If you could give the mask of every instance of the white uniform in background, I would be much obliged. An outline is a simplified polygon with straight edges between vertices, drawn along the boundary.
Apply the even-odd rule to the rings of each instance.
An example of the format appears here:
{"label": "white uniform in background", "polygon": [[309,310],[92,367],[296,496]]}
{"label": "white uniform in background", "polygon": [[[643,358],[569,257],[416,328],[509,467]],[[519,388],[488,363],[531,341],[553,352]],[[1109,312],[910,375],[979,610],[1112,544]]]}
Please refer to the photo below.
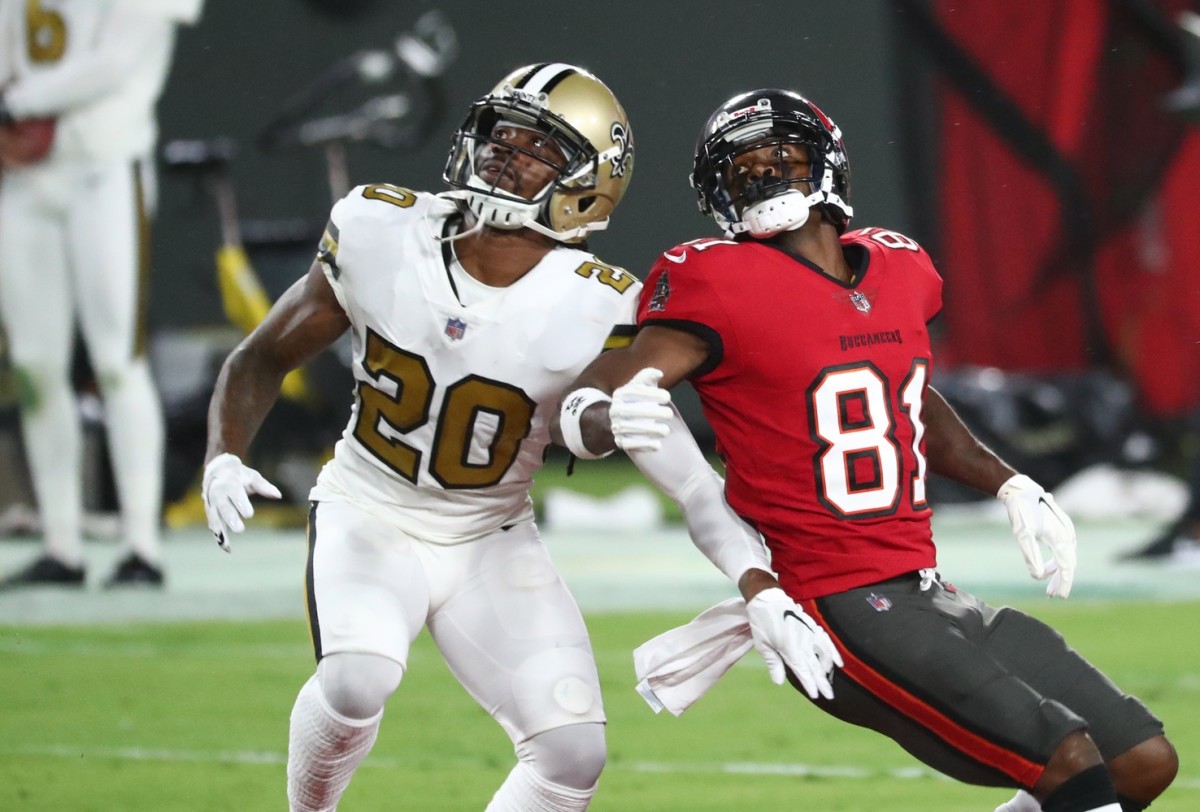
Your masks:
{"label": "white uniform in background", "polygon": [[574,600],[554,568],[535,527],[529,489],[549,443],[549,425],[563,388],[604,348],[630,341],[640,283],[627,272],[604,264],[589,252],[560,245],[511,287],[490,288],[467,276],[453,256],[452,243],[438,241],[452,210],[443,200],[388,185],[356,188],[335,206],[320,256],[327,277],[352,324],[357,395],[348,426],[311,494],[309,610],[318,658],[337,652],[380,654],[406,667],[410,644],[426,624],[456,677],[517,743],[564,724],[604,721],[598,678],[584,623]]}
{"label": "white uniform in background", "polygon": [[81,430],[69,377],[74,325],[78,322],[105,401],[109,443],[130,557],[157,566],[162,483],[163,417],[145,357],[149,224],[155,201],[153,151],[157,135],[155,107],[167,77],[177,26],[197,21],[203,0],[0,0],[0,78],[4,103],[14,119],[56,118],[55,143],[45,160],[22,167],[5,167],[0,185],[0,308],[13,362],[23,380],[22,426],[44,530],[47,554],[68,567],[81,569]]}

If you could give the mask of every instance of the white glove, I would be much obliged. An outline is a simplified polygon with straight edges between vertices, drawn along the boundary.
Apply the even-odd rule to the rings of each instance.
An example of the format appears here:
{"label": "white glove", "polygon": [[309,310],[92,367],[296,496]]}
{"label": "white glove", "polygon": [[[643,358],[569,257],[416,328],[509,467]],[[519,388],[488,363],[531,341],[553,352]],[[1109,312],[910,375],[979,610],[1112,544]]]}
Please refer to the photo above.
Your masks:
{"label": "white glove", "polygon": [[754,644],[766,663],[772,680],[776,684],[783,684],[785,677],[785,664],[794,674],[809,697],[815,700],[819,695],[831,700],[833,696],[831,677],[835,666],[843,666],[842,657],[825,631],[808,616],[782,589],[775,587],[761,591],[746,606]]}
{"label": "white glove", "polygon": [[[1077,564],[1077,540],[1072,521],[1057,505],[1049,493],[1026,475],[1016,475],[1005,482],[996,495],[1006,508],[1013,533],[1032,577],[1039,580],[1051,577],[1046,592],[1048,596],[1067,598],[1071,589]],[[1043,543],[1052,555],[1049,562],[1044,562],[1041,549]]]}
{"label": "white glove", "polygon": [[278,488],[265,479],[259,472],[244,465],[236,455],[224,453],[212,459],[206,466],[203,474],[202,491],[208,527],[215,536],[220,547],[227,552],[232,552],[228,541],[232,532],[241,532],[246,528],[243,519],[253,516],[254,512],[249,495],[254,494],[276,499],[282,496]]}
{"label": "white glove", "polygon": [[657,385],[663,371],[653,368],[645,368],[638,372],[630,381],[613,392],[609,414],[615,444],[626,452],[638,450],[657,451],[661,445],[661,439],[669,434],[668,422],[672,419],[674,412],[670,405],[670,393]]}

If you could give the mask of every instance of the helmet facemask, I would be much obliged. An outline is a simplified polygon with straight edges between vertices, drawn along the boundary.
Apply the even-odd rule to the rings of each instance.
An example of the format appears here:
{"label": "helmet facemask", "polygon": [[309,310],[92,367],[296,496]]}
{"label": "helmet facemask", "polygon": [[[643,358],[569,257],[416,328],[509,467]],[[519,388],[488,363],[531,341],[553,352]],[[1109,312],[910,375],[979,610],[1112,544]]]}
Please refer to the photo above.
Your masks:
{"label": "helmet facemask", "polygon": [[[596,169],[596,154],[584,138],[568,124],[552,114],[515,98],[499,99],[490,96],[475,103],[465,122],[456,134],[455,141],[446,169],[447,180],[455,187],[464,190],[468,206],[485,225],[506,230],[518,229],[540,221],[552,196],[574,185],[586,184],[589,176],[594,177]],[[552,170],[552,178],[528,199],[503,188],[499,182],[510,172],[517,153]],[[499,139],[493,134],[498,127],[531,129],[543,135],[542,145],[532,149]],[[494,145],[492,161],[503,161],[493,181],[485,180],[480,173],[480,161],[488,145]],[[554,150],[546,147],[552,143],[557,146],[566,161],[560,161]]]}

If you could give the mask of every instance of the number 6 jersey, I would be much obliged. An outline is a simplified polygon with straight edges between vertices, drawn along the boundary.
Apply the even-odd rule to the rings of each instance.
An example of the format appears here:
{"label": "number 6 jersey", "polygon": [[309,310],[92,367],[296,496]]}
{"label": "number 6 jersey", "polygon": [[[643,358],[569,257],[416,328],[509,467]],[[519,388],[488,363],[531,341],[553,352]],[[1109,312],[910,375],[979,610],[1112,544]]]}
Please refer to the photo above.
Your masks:
{"label": "number 6 jersey", "polygon": [[625,271],[603,263],[588,252],[559,245],[516,283],[504,288],[485,288],[458,267],[449,244],[440,240],[454,207],[433,195],[386,185],[357,187],[335,205],[317,258],[352,325],[354,404],[348,425],[310,495],[315,500],[350,500],[419,537],[444,544],[465,541],[533,516],[529,489],[549,443],[549,424],[562,390],[603,348],[630,342],[640,283]]}
{"label": "number 6 jersey", "polygon": [[865,228],[840,238],[856,281],[845,285],[799,257],[766,243],[699,240],[668,251],[657,261],[643,291],[639,311],[640,326],[659,325],[693,332],[707,341],[711,354],[692,377],[726,465],[726,497],[731,507],[764,534],[783,587],[795,598],[819,597],[935,565],[925,485],[921,407],[932,361],[927,324],[941,308],[941,280],[924,251],[914,241],[894,232]]}

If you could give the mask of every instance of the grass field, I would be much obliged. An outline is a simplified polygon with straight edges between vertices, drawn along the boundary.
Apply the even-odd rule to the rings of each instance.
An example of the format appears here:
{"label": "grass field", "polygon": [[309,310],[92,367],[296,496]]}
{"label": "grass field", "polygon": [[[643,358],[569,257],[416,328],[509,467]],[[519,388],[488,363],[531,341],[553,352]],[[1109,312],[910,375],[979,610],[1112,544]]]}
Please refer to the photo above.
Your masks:
{"label": "grass field", "polygon": [[[0,810],[39,812],[282,810],[287,719],[295,693],[312,669],[306,627],[298,621],[152,624],[114,627],[0,627]],[[596,812],[698,810],[887,810],[891,812],[988,812],[1009,794],[1002,790],[966,787],[935,777],[885,739],[822,716],[788,689],[773,687],[753,652],[708,695],[682,717],[654,716],[632,689],[631,649],[692,613],[594,613],[588,616],[606,694],[610,759],[593,807]],[[410,673],[389,707],[378,743],[344,798],[342,810],[481,810],[513,762],[508,740],[452,679],[425,635],[413,651]],[[1200,807],[1200,675],[1195,632],[1200,603],[1039,602],[1023,606],[1061,629],[1070,641],[1127,690],[1144,698],[1163,719],[1183,758],[1180,779],[1152,812],[1193,812]]]}

